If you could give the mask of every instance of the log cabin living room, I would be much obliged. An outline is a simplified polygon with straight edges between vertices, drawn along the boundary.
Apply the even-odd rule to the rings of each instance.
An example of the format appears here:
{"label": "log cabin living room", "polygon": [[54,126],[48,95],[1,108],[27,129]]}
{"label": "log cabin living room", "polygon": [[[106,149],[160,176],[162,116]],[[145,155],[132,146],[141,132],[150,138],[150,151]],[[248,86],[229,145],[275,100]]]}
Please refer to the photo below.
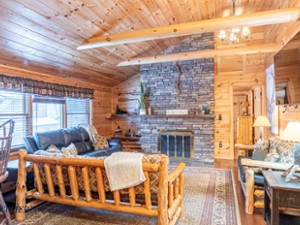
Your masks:
{"label": "log cabin living room", "polygon": [[1,10],[0,38],[1,42],[0,65],[0,185],[1,220],[3,224],[111,224],[208,225],[212,224],[235,225],[265,225],[300,224],[300,106],[300,0],[292,0],[121,0],[14,0],[10,1],[0,0]]}

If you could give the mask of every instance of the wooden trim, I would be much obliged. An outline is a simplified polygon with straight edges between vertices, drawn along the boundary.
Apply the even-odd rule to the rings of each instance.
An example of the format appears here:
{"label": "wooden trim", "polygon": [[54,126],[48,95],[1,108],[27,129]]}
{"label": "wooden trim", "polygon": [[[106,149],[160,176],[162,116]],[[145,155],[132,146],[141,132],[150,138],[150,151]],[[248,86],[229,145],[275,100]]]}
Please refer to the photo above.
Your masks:
{"label": "wooden trim", "polygon": [[[57,164],[75,166],[82,166],[99,167],[104,168],[104,160],[99,159],[95,159],[89,158],[90,159],[84,158],[75,158],[55,157],[50,157],[35,155],[27,155],[25,158],[26,161],[37,162],[42,163]],[[152,172],[156,172],[159,170],[159,166],[154,164],[148,163],[143,163],[143,170],[145,171]]]}
{"label": "wooden trim", "polygon": [[247,14],[222,18],[218,18],[185,23],[171,25],[167,26],[144,29],[130,32],[124,32],[115,34],[92,37],[84,41],[77,49],[81,50],[102,47],[146,41],[184,36],[195,34],[210,32],[223,29],[227,29],[235,27],[249,27],[294,22],[300,19],[300,8],[289,8],[287,9],[282,9],[269,11],[257,12],[251,14]]}
{"label": "wooden trim", "polygon": [[211,58],[219,56],[235,55],[256,54],[266,53],[277,52],[280,47],[278,44],[272,43],[273,44],[253,45],[254,46],[237,47],[222,49],[217,49],[205,50],[190,52],[183,52],[171,54],[161,55],[142,57],[131,58],[118,64],[118,66],[126,66],[158,63],[176,61],[192,60],[196,59],[207,58]]}

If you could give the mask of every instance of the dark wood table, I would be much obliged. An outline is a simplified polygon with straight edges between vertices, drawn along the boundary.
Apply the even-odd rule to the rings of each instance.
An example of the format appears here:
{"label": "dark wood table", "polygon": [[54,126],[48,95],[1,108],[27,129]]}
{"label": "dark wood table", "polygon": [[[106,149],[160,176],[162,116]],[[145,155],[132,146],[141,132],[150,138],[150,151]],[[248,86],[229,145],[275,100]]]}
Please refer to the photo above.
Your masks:
{"label": "dark wood table", "polygon": [[300,182],[291,182],[287,183],[283,177],[280,176],[284,173],[283,172],[275,171],[262,171],[265,179],[264,192],[264,217],[268,225],[279,225],[279,208],[283,209],[290,210],[300,209]]}

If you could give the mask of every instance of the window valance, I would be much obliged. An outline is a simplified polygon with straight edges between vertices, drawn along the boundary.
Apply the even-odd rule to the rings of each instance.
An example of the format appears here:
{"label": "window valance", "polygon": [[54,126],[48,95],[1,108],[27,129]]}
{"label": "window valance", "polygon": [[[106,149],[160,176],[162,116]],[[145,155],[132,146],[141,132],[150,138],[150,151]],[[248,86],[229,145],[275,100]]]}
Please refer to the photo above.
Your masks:
{"label": "window valance", "polygon": [[78,98],[85,98],[94,99],[94,90],[92,89],[83,88],[72,86],[63,85],[34,80],[26,78],[18,77],[13,77],[1,74],[0,75],[0,89],[10,90],[17,91],[45,96],[65,97]]}

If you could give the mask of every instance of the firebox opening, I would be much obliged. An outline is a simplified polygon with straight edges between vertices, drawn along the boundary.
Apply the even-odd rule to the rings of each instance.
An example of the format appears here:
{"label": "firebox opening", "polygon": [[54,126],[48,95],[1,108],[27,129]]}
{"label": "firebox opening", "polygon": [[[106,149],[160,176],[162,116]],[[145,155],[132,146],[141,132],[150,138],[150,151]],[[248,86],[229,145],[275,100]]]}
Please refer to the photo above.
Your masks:
{"label": "firebox opening", "polygon": [[194,158],[193,137],[193,132],[189,130],[163,130],[159,132],[158,137],[158,152],[164,154],[168,155],[169,157],[186,158]]}

